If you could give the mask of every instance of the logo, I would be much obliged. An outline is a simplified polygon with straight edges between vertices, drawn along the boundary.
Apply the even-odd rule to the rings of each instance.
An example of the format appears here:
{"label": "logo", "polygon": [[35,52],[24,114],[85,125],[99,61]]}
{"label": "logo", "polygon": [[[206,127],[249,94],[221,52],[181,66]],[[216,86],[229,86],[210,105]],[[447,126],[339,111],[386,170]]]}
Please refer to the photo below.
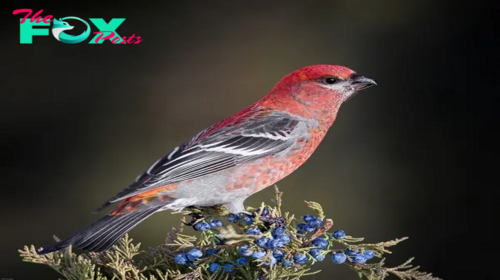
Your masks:
{"label": "logo", "polygon": [[[90,33],[90,28],[89,24],[85,21],[79,18],[75,17],[66,17],[59,20],[54,19],[53,23],[52,32],[53,36],[59,41],[69,44],[74,44],[79,43],[83,41],[89,37]],[[66,22],[62,20],[73,19],[78,20],[82,22],[86,25],[86,30],[82,34],[75,36],[69,35],[63,32],[66,30],[71,30],[75,27],[70,25]]]}
{"label": "logo", "polygon": [[[48,27],[52,24],[52,34],[54,38],[63,43],[70,44],[75,44],[83,42],[89,37],[91,33],[96,34],[88,43],[91,44],[101,44],[108,39],[113,44],[137,44],[143,41],[141,37],[134,34],[128,37],[119,35],[116,30],[125,20],[125,18],[113,18],[108,22],[101,18],[89,18],[89,21],[99,30],[93,33],[91,27],[87,21],[77,17],[72,16],[61,18],[57,21],[52,15],[48,15],[42,18],[41,14],[43,10],[39,11],[30,17],[33,12],[31,9],[20,9],[12,11],[14,15],[26,13],[24,17],[20,19],[20,44],[33,44],[33,36],[49,36],[49,31]],[[80,35],[71,35],[65,32],[74,29],[76,24],[81,26],[82,22],[85,26],[85,30]]]}

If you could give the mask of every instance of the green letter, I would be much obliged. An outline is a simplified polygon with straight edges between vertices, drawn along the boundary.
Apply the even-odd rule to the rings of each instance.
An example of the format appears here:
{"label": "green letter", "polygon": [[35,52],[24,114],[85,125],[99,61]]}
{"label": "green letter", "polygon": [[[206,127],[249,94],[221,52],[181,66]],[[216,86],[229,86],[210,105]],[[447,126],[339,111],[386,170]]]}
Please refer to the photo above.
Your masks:
{"label": "green letter", "polygon": [[[100,31],[111,31],[115,33],[115,36],[109,40],[112,41],[117,37],[120,39],[117,42],[118,45],[122,40],[122,39],[115,30],[125,21],[125,18],[114,18],[108,23],[107,23],[101,18],[90,18],[90,20],[99,30]],[[96,39],[100,35],[96,35],[92,40],[90,40],[89,44],[95,44]],[[101,39],[97,42],[100,44],[105,41]]]}
{"label": "green letter", "polygon": [[[50,24],[51,23],[46,23],[42,21],[38,23],[36,21],[32,22],[31,23],[31,20],[20,24],[20,43],[23,44],[32,44],[32,38],[34,35],[45,36],[49,35],[49,30],[47,29],[36,29],[32,27],[34,26],[49,26]],[[22,18],[21,21],[23,20]]]}

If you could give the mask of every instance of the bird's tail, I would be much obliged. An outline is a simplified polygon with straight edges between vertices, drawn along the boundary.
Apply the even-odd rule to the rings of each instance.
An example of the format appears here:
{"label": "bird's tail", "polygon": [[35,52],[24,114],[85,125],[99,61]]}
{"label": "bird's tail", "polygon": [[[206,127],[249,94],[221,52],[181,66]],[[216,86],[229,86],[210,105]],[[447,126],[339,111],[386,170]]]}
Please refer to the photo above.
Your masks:
{"label": "bird's tail", "polygon": [[67,239],[59,242],[55,245],[44,248],[39,254],[44,254],[59,250],[72,245],[72,246],[86,251],[99,252],[108,249],[117,242],[117,240],[145,219],[152,215],[162,207],[158,206],[153,208],[145,209],[143,211],[129,212],[121,214],[108,214],[85,228],[75,233]]}

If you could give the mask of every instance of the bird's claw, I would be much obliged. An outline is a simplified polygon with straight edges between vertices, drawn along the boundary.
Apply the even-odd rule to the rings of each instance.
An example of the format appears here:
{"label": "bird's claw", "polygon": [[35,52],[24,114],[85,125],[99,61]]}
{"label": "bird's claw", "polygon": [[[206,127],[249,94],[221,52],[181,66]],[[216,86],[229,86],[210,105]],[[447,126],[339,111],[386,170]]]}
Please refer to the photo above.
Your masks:
{"label": "bird's claw", "polygon": [[239,212],[243,214],[244,214],[250,217],[255,217],[256,215],[256,213],[250,211],[246,211],[247,210]]}
{"label": "bird's claw", "polygon": [[278,226],[285,226],[285,219],[282,217],[273,218],[271,217],[261,216],[260,219],[262,221],[271,224],[276,224]]}
{"label": "bird's claw", "polygon": [[187,222],[182,222],[186,225],[189,226],[193,226],[200,220],[204,218],[204,216],[200,213],[199,213],[194,212],[189,214],[190,218],[190,221],[186,223]]}

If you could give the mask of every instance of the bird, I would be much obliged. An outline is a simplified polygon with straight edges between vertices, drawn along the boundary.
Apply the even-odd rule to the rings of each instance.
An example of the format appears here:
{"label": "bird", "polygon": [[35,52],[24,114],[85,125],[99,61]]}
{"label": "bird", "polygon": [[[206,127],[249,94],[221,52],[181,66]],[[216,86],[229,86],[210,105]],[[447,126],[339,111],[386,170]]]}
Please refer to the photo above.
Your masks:
{"label": "bird", "polygon": [[292,173],[312,155],[336,119],[340,106],[358,91],[376,85],[375,81],[343,66],[322,64],[303,67],[284,76],[267,95],[239,112],[220,121],[200,132],[159,159],[146,170],[136,177],[134,181],[98,208],[98,212],[117,202],[115,207],[104,216],[93,223],[54,245],[43,248],[39,253],[44,254],[60,250],[69,246],[89,252],[99,252],[107,250],[129,231],[151,215],[165,210],[178,211],[190,207],[224,206],[230,213],[238,214],[245,213],[244,201],[250,196],[277,182]]}

